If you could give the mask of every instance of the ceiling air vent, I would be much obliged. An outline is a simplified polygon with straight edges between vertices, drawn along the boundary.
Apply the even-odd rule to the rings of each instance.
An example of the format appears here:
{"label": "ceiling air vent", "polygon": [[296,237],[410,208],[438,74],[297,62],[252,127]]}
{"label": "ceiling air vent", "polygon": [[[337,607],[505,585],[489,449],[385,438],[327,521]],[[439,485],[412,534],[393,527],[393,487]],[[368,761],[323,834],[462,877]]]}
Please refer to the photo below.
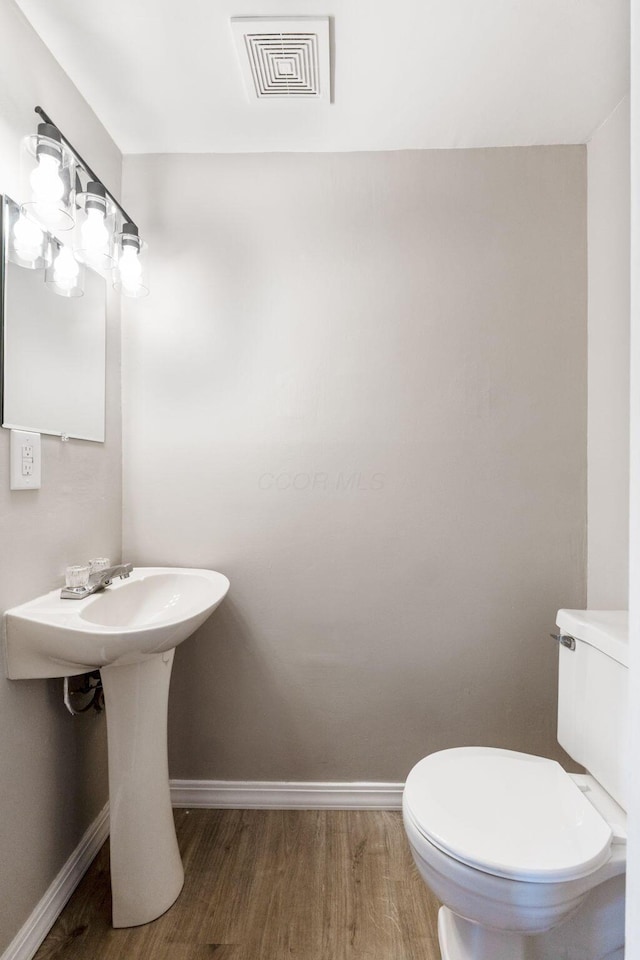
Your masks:
{"label": "ceiling air vent", "polygon": [[329,17],[260,17],[239,17],[230,19],[249,100],[292,99],[330,100]]}

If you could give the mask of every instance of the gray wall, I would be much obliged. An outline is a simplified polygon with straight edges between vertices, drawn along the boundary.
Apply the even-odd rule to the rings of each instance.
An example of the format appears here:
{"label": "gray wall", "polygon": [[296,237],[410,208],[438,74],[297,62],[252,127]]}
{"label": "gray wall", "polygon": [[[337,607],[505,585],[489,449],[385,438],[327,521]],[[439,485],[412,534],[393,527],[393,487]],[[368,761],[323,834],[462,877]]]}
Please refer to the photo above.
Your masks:
{"label": "gray wall", "polygon": [[124,159],[125,199],[134,201],[151,243],[152,297],[124,315],[125,553],[136,562],[213,567],[230,575],[232,592],[212,620],[178,650],[171,700],[170,731],[171,774],[184,778],[400,780],[426,752],[457,744],[483,743],[554,755],[556,652],[549,637],[557,608],[585,605],[586,469],[586,150],[581,147],[331,155],[145,156]]}
{"label": "gray wall", "polygon": [[630,326],[630,159],[629,100],[628,96],[594,135],[587,148],[588,168],[588,430],[588,606],[595,609],[626,609],[628,604],[629,534],[629,452]]}
{"label": "gray wall", "polygon": [[[62,681],[7,681],[2,669],[0,679],[0,954],[12,939],[107,800],[105,726],[102,717],[71,718],[62,704]],[[108,310],[107,443],[99,444],[42,437],[42,490],[16,493],[9,490],[9,432],[0,429],[0,612],[59,585],[66,565],[104,553],[118,559],[121,551],[121,480],[119,303],[112,297]],[[10,0],[0,0],[0,35],[3,41],[0,62],[0,191],[18,197],[19,139],[35,130],[34,106],[40,102],[114,191],[120,189],[121,155],[84,101]]]}

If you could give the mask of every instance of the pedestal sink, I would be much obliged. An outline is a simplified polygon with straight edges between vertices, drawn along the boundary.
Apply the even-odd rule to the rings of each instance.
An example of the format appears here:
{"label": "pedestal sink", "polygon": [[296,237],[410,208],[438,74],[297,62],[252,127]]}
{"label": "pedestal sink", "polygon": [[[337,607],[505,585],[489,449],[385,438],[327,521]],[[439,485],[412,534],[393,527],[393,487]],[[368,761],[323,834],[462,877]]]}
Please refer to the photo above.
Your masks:
{"label": "pedestal sink", "polygon": [[226,576],[210,570],[175,568],[135,568],[128,579],[116,581],[106,589],[82,600],[62,600],[59,589],[5,612],[7,672],[10,679],[68,677],[100,668],[106,703],[109,767],[111,882],[114,927],[136,926],[153,920],[168,909],[181,891],[184,876],[176,839],[169,790],[167,751],[167,708],[170,677],[175,647],[192,634],[218,606],[230,588]]}

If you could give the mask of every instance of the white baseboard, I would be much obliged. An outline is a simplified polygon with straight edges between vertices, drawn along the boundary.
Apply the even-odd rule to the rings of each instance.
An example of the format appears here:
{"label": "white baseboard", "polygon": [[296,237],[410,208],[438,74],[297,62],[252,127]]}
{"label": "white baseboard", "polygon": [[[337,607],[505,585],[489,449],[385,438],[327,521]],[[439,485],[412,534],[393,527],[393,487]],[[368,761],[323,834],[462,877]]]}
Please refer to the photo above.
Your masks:
{"label": "white baseboard", "polygon": [[174,807],[205,808],[272,809],[378,809],[393,810],[401,808],[403,783],[373,782],[298,782],[170,780],[171,798]]}
{"label": "white baseboard", "polygon": [[2,955],[0,960],[30,960],[35,954],[109,834],[109,807],[108,802],[88,829],[27,920]]}

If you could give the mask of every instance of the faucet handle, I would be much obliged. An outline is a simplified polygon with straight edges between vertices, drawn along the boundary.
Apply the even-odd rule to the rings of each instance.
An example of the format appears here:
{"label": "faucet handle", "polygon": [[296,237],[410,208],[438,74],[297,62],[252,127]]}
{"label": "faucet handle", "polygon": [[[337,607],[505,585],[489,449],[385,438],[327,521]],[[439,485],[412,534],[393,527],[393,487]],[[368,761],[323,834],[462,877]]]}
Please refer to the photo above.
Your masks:
{"label": "faucet handle", "polygon": [[111,566],[111,562],[109,558],[100,557],[102,558],[95,558],[89,561],[90,574],[94,574],[99,573],[107,569]]}
{"label": "faucet handle", "polygon": [[73,565],[66,568],[65,575],[65,588],[78,591],[85,589],[88,585],[90,573],[90,567],[87,565]]}

